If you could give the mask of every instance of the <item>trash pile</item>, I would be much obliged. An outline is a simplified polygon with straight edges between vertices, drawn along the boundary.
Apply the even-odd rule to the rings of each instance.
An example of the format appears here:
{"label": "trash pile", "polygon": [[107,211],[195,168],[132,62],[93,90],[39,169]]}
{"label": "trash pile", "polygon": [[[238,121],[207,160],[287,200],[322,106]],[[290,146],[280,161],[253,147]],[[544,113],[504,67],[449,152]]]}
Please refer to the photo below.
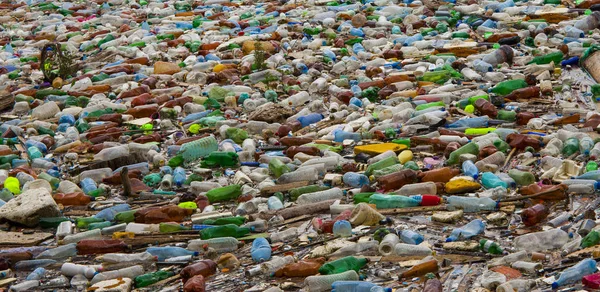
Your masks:
{"label": "trash pile", "polygon": [[600,288],[596,259],[600,256],[600,227],[596,227],[600,178],[600,114],[595,103],[600,100],[600,2],[594,0],[470,1],[392,0],[356,1],[176,1],[120,0],[67,2],[30,0],[0,2],[0,225],[0,286],[13,291],[330,291],[343,292],[408,291],[538,291]]}

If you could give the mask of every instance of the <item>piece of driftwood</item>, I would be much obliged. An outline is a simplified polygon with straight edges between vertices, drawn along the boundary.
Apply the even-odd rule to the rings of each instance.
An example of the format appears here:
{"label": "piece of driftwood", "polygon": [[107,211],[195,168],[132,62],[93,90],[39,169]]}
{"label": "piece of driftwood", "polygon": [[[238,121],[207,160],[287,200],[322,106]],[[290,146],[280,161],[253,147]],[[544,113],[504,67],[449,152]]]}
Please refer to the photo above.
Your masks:
{"label": "piece of driftwood", "polygon": [[308,214],[320,213],[321,212],[328,211],[330,207],[336,200],[328,200],[320,202],[308,204],[304,204],[291,207],[274,211],[270,211],[258,214],[257,217],[263,219],[269,219],[274,216],[279,215],[283,217],[283,219],[287,219],[305,215]]}

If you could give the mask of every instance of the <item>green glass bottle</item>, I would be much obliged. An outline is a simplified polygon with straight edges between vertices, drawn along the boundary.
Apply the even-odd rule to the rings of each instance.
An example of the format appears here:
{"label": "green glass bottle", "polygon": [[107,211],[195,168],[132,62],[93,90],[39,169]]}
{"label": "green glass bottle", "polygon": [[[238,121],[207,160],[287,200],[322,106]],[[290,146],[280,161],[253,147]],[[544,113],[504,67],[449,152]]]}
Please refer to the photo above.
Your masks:
{"label": "green glass bottle", "polygon": [[272,158],[269,162],[269,170],[274,174],[276,178],[278,178],[285,173],[287,173],[291,171],[289,167],[280,160],[275,158]]}
{"label": "green glass bottle", "polygon": [[528,87],[528,84],[522,79],[513,79],[515,80],[510,80],[501,82],[496,85],[495,87],[491,88],[491,92],[502,96],[510,94],[514,90],[523,88]]}
{"label": "green glass bottle", "polygon": [[594,230],[593,230],[585,236],[582,240],[581,243],[581,247],[584,248],[591,247],[597,245],[599,242],[600,244],[600,234],[598,231]]}
{"label": "green glass bottle", "polygon": [[342,273],[346,271],[353,270],[357,272],[368,263],[368,258],[358,258],[351,256],[346,257],[342,258],[323,264],[319,269],[319,273],[322,275],[326,275],[337,274]]}
{"label": "green glass bottle", "polygon": [[200,237],[205,240],[207,239],[225,237],[233,237],[237,238],[242,237],[250,233],[250,228],[243,227],[239,227],[233,224],[229,224],[227,225],[217,226],[201,230],[200,233]]}
{"label": "green glass bottle", "polygon": [[318,185],[307,185],[309,186],[300,187],[292,189],[289,192],[290,198],[295,201],[300,195],[307,193],[311,193],[325,190],[329,189],[329,187]]}
{"label": "green glass bottle", "polygon": [[175,273],[171,271],[160,270],[152,273],[145,274],[135,277],[134,281],[136,288],[140,288],[144,287],[149,286],[162,280],[172,277]]}
{"label": "green glass bottle", "polygon": [[480,242],[480,248],[485,252],[492,254],[502,254],[503,252],[502,248],[496,243],[490,240],[485,239],[481,239]]}
{"label": "green glass bottle", "polygon": [[76,220],[76,224],[77,228],[82,229],[88,229],[90,224],[95,223],[103,222],[106,220],[94,217],[85,217],[83,218],[77,218]]}
{"label": "green glass bottle", "polygon": [[210,203],[226,201],[237,199],[241,194],[241,187],[243,186],[236,184],[225,186],[226,187],[217,188],[210,190],[206,193]]}
{"label": "green glass bottle", "polygon": [[115,216],[115,220],[118,222],[123,223],[127,223],[132,222],[135,220],[135,216],[134,215],[136,212],[136,210],[128,210],[130,211],[125,211],[117,213]]}
{"label": "green glass bottle", "polygon": [[70,221],[70,219],[66,217],[41,217],[39,221],[39,226],[42,228],[57,228],[60,223],[66,221]]}
{"label": "green glass bottle", "polygon": [[215,219],[208,219],[204,221],[203,220],[203,224],[210,225],[222,225],[233,224],[239,226],[240,226],[245,223],[246,219],[245,217],[241,216],[235,216],[231,217],[227,217]]}
{"label": "green glass bottle", "polygon": [[537,64],[539,65],[544,64],[548,64],[552,62],[556,65],[560,65],[560,62],[563,60],[564,56],[562,52],[560,51],[556,51],[558,52],[553,52],[545,55],[534,57],[534,59],[527,64]]}

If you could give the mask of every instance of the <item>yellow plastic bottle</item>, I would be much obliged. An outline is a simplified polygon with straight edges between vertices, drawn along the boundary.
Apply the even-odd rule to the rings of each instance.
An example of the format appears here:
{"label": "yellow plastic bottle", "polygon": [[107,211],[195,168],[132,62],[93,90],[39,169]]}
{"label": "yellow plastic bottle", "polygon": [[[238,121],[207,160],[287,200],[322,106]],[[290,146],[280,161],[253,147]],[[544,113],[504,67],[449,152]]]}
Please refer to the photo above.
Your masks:
{"label": "yellow plastic bottle", "polygon": [[398,156],[399,161],[401,164],[405,164],[407,162],[412,160],[413,158],[413,154],[411,150],[403,150]]}
{"label": "yellow plastic bottle", "polygon": [[13,177],[8,177],[5,181],[3,186],[15,195],[17,195],[21,193],[19,180],[17,178]]}
{"label": "yellow plastic bottle", "polygon": [[492,132],[496,130],[496,128],[489,127],[487,128],[469,128],[465,130],[465,134],[468,135],[484,135]]}
{"label": "yellow plastic bottle", "polygon": [[180,208],[189,209],[196,209],[198,208],[196,203],[194,202],[181,202],[183,203],[179,203],[178,205]]}

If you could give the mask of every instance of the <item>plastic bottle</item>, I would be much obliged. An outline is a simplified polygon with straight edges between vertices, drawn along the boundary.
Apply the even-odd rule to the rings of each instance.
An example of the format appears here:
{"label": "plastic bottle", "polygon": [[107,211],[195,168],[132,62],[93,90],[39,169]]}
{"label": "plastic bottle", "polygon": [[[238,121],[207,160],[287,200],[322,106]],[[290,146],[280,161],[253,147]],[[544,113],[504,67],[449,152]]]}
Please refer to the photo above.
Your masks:
{"label": "plastic bottle", "polygon": [[93,266],[81,265],[70,263],[64,263],[61,267],[61,273],[66,276],[71,277],[79,274],[84,275],[86,278],[91,279],[97,274],[101,267],[99,266]]}
{"label": "plastic bottle", "polygon": [[380,194],[375,193],[369,199],[369,204],[375,204],[378,209],[395,208],[399,208],[414,207],[419,206],[420,202],[412,197],[399,196],[395,196]]}
{"label": "plastic bottle", "polygon": [[341,273],[329,275],[317,276],[311,276],[307,277],[304,281],[306,287],[311,291],[326,291],[331,289],[333,283],[337,281],[358,281],[359,277],[356,271],[351,270]]}
{"label": "plastic bottle", "polygon": [[437,187],[435,183],[433,182],[425,182],[421,183],[417,183],[405,185],[400,188],[396,193],[399,195],[407,196],[412,195],[426,194],[433,195],[437,194]]}
{"label": "plastic bottle", "polygon": [[261,262],[268,261],[271,257],[271,248],[267,240],[263,238],[258,238],[253,241],[252,246],[251,253],[252,259],[256,262]]}
{"label": "plastic bottle", "polygon": [[328,190],[311,193],[302,194],[297,198],[296,202],[299,204],[307,204],[314,203],[322,201],[337,199],[341,199],[344,195],[342,190],[338,188],[333,188]]}
{"label": "plastic bottle", "polygon": [[185,283],[191,278],[195,276],[202,275],[200,276],[206,277],[210,276],[216,273],[217,265],[214,261],[210,260],[201,260],[190,265],[181,270],[180,275]]}
{"label": "plastic bottle", "polygon": [[569,241],[568,233],[560,229],[551,229],[551,230],[539,232],[531,233],[519,236],[514,239],[514,246],[519,250],[534,251],[543,251],[551,249],[559,248]]}
{"label": "plastic bottle", "polygon": [[132,279],[144,273],[144,268],[140,265],[133,266],[117,270],[110,271],[98,273],[94,275],[90,282],[92,284],[102,281],[113,279],[122,278],[130,278]]}
{"label": "plastic bottle", "polygon": [[345,220],[339,220],[334,223],[332,231],[335,236],[345,237],[349,237],[352,236],[352,228],[350,222],[349,222]]}
{"label": "plastic bottle", "polygon": [[587,258],[581,261],[575,265],[571,267],[564,270],[556,281],[552,283],[552,288],[557,289],[558,287],[579,282],[584,276],[592,274],[597,271],[596,262],[592,259]]}
{"label": "plastic bottle", "polygon": [[140,288],[148,286],[160,281],[168,278],[174,275],[174,272],[170,271],[168,271],[161,270],[155,272],[142,275],[135,277],[134,281],[135,287]]}
{"label": "plastic bottle", "polygon": [[358,188],[370,184],[370,182],[367,176],[365,175],[352,172],[348,172],[344,174],[343,179],[344,184],[354,188]]}
{"label": "plastic bottle", "polygon": [[482,175],[481,181],[483,186],[489,189],[499,187],[508,188],[508,186],[506,182],[502,181],[499,177],[494,174],[490,172],[484,172]]}
{"label": "plastic bottle", "polygon": [[476,219],[459,228],[455,228],[445,242],[449,242],[456,241],[460,239],[468,239],[473,237],[483,232],[485,228],[485,224],[480,219]]}
{"label": "plastic bottle", "polygon": [[145,251],[150,254],[157,257],[159,261],[162,261],[168,258],[173,257],[189,255],[196,256],[200,253],[197,252],[188,250],[183,248],[167,246],[168,247],[150,247]]}
{"label": "plastic bottle", "polygon": [[478,169],[472,161],[468,160],[466,160],[462,165],[462,170],[465,175],[472,177],[476,180],[477,180],[479,170]]}
{"label": "plastic bottle", "polygon": [[418,245],[424,241],[424,237],[420,234],[411,230],[403,230],[399,232],[398,233],[399,237],[402,242],[409,244]]}
{"label": "plastic bottle", "polygon": [[392,233],[388,233],[383,239],[379,245],[379,253],[380,253],[385,256],[392,254],[394,251],[394,246],[400,242],[398,235]]}
{"label": "plastic bottle", "polygon": [[542,204],[537,204],[533,206],[526,209],[521,212],[521,216],[523,223],[527,226],[533,226],[539,223],[543,220],[548,216],[549,212],[546,207]]}
{"label": "plastic bottle", "polygon": [[333,292],[340,291],[364,292],[374,292],[378,291],[383,292],[391,292],[392,288],[384,288],[373,283],[361,281],[337,281],[332,284],[333,289],[332,290]]}

